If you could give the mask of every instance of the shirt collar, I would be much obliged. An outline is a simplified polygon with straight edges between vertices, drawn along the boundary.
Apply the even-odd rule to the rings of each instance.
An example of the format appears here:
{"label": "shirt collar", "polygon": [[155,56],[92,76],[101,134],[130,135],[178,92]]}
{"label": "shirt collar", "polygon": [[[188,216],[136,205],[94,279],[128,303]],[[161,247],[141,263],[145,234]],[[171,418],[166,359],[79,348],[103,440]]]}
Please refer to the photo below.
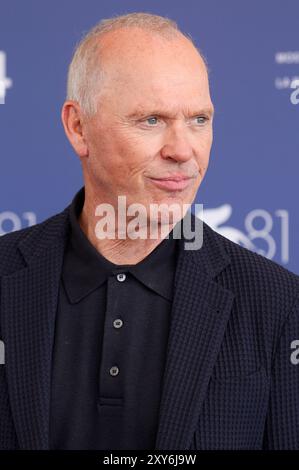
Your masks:
{"label": "shirt collar", "polygon": [[70,301],[75,304],[106,281],[109,275],[116,274],[122,272],[129,272],[137,279],[150,289],[154,291],[171,302],[173,295],[173,285],[176,263],[178,247],[178,240],[172,238],[172,231],[170,232],[169,237],[164,239],[145,259],[134,265],[117,265],[111,262],[103,256],[98,251],[89,240],[81,228],[78,219],[80,213],[83,207],[85,194],[84,185],[75,195],[70,206],[70,238],[65,252],[62,275],[65,288]]}

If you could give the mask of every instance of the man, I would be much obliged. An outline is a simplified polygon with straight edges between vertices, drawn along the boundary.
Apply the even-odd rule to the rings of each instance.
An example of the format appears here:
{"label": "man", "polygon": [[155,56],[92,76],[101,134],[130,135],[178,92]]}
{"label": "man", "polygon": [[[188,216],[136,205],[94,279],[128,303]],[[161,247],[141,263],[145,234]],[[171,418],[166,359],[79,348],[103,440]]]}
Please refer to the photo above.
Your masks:
{"label": "man", "polygon": [[[284,268],[226,239],[203,223],[203,242],[199,249],[185,249],[185,237],[175,238],[175,230],[187,220],[188,211],[207,169],[212,141],[213,105],[211,101],[205,60],[189,38],[178,30],[174,22],[158,16],[144,13],[134,13],[102,21],[78,45],[69,69],[67,99],[62,108],[62,120],[66,134],[82,164],[84,185],[64,211],[35,226],[3,236],[0,240],[1,310],[0,338],[5,346],[5,360],[0,368],[0,447],[8,449],[299,449],[299,368],[296,349],[299,338],[299,278]],[[157,237],[134,237],[131,224],[134,211],[121,220],[119,196],[126,197],[126,208],[138,204],[144,208],[143,228],[156,225],[162,230]],[[107,232],[98,222],[103,208],[116,210],[106,219]],[[164,203],[164,210],[150,218],[150,207]],[[169,220],[171,204],[181,208]],[[196,218],[191,216],[192,228],[196,235]]]}

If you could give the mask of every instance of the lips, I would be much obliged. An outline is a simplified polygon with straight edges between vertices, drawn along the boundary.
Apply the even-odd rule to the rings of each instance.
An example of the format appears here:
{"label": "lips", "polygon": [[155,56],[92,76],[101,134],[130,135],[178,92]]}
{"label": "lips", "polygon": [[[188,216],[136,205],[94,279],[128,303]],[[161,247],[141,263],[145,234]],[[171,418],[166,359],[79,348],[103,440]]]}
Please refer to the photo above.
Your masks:
{"label": "lips", "polygon": [[180,181],[188,179],[190,179],[190,177],[184,175],[178,174],[171,174],[173,175],[165,176],[166,177],[152,178],[153,179],[157,180],[172,181]]}
{"label": "lips", "polygon": [[183,190],[188,187],[190,183],[192,178],[186,176],[178,175],[174,175],[170,176],[161,178],[150,178],[151,181],[157,186],[162,189],[173,191]]}

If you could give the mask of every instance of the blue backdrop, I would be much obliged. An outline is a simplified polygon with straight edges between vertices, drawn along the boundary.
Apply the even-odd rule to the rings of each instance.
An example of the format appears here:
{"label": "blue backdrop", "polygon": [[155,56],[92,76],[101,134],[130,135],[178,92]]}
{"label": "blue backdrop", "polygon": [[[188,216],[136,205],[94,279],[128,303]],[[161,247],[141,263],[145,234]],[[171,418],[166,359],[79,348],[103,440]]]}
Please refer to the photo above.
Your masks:
{"label": "blue backdrop", "polygon": [[134,11],[144,11],[167,16],[177,21],[182,30],[189,32],[208,59],[210,70],[211,93],[216,110],[214,125],[214,138],[209,169],[198,192],[196,202],[203,203],[206,221],[219,232],[299,273],[299,215],[297,210],[299,159],[299,1],[255,0],[164,1],[62,0],[50,2],[45,0],[0,0],[0,104],[0,145],[1,163],[0,186],[0,235],[39,222],[63,209],[83,183],[79,160],[65,137],[60,118],[60,111],[65,95],[67,69],[75,44],[88,29],[101,19]]}

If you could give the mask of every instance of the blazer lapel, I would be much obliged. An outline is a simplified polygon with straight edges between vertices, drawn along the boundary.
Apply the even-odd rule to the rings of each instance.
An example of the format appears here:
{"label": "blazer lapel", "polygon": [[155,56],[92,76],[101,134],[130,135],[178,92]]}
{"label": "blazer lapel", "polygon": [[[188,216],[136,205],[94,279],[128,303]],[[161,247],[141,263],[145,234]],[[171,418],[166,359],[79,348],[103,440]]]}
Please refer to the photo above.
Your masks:
{"label": "blazer lapel", "polygon": [[9,275],[3,276],[1,280],[1,307],[3,334],[6,346],[6,371],[12,412],[19,444],[21,449],[49,449],[49,424],[51,380],[51,360],[54,334],[55,318],[61,269],[66,238],[65,230],[67,226],[66,219],[68,208],[52,219],[42,232],[34,230],[20,243],[19,248],[26,262],[26,267]]}
{"label": "blazer lapel", "polygon": [[219,240],[220,238],[204,223],[203,245],[199,250],[191,251],[183,250],[182,245],[184,239],[179,241],[181,245],[175,277],[175,291],[171,315],[171,320],[160,410],[159,422],[155,448],[163,450],[184,449],[190,448],[200,414],[200,410],[207,391],[209,381],[222,341],[234,298],[234,294],[216,283],[213,279],[230,261]]}

